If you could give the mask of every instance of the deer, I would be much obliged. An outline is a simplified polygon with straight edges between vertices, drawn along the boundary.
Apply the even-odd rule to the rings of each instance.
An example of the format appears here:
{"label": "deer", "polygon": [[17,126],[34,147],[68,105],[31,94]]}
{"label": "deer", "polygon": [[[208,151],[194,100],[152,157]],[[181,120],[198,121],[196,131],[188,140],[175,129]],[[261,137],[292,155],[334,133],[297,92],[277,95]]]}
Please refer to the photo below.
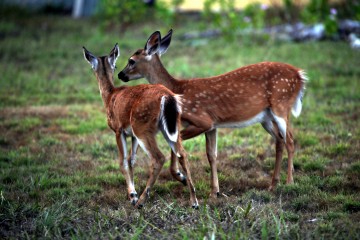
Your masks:
{"label": "deer", "polygon": [[[165,157],[159,149],[156,140],[156,134],[160,131],[168,144],[178,158],[183,170],[186,174],[186,181],[184,176],[183,183],[189,186],[191,204],[193,208],[198,208],[198,202],[195,193],[195,189],[192,180],[188,162],[187,155],[182,145],[181,138],[179,133],[180,129],[181,100],[180,96],[173,93],[162,85],[153,85],[145,84],[131,87],[125,86],[115,87],[113,83],[114,71],[116,67],[116,61],[120,54],[119,47],[117,43],[108,55],[99,57],[94,55],[83,46],[83,54],[86,61],[90,64],[97,79],[100,92],[107,115],[107,122],[109,127],[115,133],[120,163],[120,169],[126,181],[127,189],[127,194],[131,204],[138,208],[142,208],[149,195],[152,188],[160,172],[165,161]],[[149,176],[144,190],[139,198],[135,189],[133,174],[137,149],[139,145],[144,150],[150,159]],[[131,137],[131,146],[129,156],[127,152],[127,137]]]}
{"label": "deer", "polygon": [[[181,119],[184,129],[180,132],[182,140],[190,139],[204,133],[206,141],[206,154],[211,170],[210,196],[215,198],[220,196],[217,168],[217,128],[243,128],[258,123],[275,139],[276,160],[271,182],[269,188],[270,192],[274,189],[279,181],[279,177],[284,146],[285,146],[288,156],[287,177],[286,184],[293,184],[293,160],[295,149],[293,131],[290,125],[290,111],[296,118],[300,115],[302,108],[302,101],[305,90],[305,84],[308,79],[306,72],[289,64],[277,62],[262,62],[241,67],[232,71],[216,76],[202,78],[184,79],[178,79],[170,75],[159,58],[167,51],[171,41],[172,29],[162,38],[159,31],[155,31],[148,39],[143,49],[139,49],[129,58],[126,66],[118,74],[118,78],[124,82],[144,78],[151,84],[161,84],[177,94],[182,95],[183,103],[183,110]],[[176,164],[173,164],[171,172],[177,173]],[[173,152],[170,157],[175,158]],[[172,175],[177,178],[176,174]]]}

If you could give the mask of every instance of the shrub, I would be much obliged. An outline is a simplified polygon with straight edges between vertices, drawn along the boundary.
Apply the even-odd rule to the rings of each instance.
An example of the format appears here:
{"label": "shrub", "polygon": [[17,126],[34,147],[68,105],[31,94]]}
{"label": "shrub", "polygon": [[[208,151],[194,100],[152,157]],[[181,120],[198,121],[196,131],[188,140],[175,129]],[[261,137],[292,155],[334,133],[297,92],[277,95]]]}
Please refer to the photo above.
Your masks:
{"label": "shrub", "polygon": [[132,23],[140,22],[145,19],[146,11],[146,5],[141,1],[133,1],[111,0],[104,0],[100,2],[98,12],[98,17],[104,21],[105,25],[109,25],[114,22],[118,22],[124,27]]}
{"label": "shrub", "polygon": [[139,0],[128,1],[120,0],[104,0],[100,1],[97,16],[103,22],[106,27],[114,24],[115,23],[120,23],[121,27],[124,29],[133,24],[147,22],[147,21],[158,20],[167,25],[171,24],[173,22],[175,15],[171,8],[177,8],[177,6],[181,4],[183,0],[172,0],[170,4],[167,4],[161,0],[157,0],[155,6],[147,6],[143,1]]}

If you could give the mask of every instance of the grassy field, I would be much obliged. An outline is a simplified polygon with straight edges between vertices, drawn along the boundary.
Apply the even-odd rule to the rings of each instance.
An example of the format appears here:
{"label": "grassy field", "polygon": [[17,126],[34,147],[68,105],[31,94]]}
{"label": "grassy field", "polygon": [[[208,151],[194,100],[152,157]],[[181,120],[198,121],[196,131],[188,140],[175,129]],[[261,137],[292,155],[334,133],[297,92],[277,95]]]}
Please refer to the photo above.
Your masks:
{"label": "grassy field", "polygon": [[[346,42],[310,42],[301,44],[285,43],[248,37],[229,42],[222,39],[183,41],[180,37],[187,31],[195,30],[198,26],[192,22],[175,25],[172,44],[162,59],[169,72],[178,77],[208,76],[222,73],[247,64],[268,60],[286,62],[305,69],[310,78],[304,99],[303,112],[298,119],[292,118],[296,143],[294,185],[285,185],[286,158],[282,164],[281,182],[273,193],[268,191],[275,160],[274,140],[258,125],[238,130],[219,130],[219,147],[218,166],[221,191],[226,195],[216,200],[208,199],[210,170],[204,150],[204,135],[183,143],[187,149],[200,206],[199,211],[189,208],[189,192],[180,184],[171,178],[168,160],[143,210],[135,210],[127,200],[125,181],[119,170],[115,137],[107,126],[105,113],[95,78],[88,64],[83,59],[81,46],[85,46],[96,55],[107,54],[118,41],[122,55],[117,64],[119,70],[123,68],[129,56],[137,49],[143,47],[148,36],[155,30],[168,31],[168,26],[150,24],[136,27],[122,34],[116,26],[103,32],[100,24],[93,20],[75,20],[60,17],[0,18],[0,238],[59,238],[152,239],[285,239],[360,239],[360,51],[352,51]],[[144,189],[147,173],[147,156],[139,149],[136,171],[136,187],[139,193]],[[170,152],[159,135],[159,144],[169,159]],[[116,85],[122,85],[116,78]]]}

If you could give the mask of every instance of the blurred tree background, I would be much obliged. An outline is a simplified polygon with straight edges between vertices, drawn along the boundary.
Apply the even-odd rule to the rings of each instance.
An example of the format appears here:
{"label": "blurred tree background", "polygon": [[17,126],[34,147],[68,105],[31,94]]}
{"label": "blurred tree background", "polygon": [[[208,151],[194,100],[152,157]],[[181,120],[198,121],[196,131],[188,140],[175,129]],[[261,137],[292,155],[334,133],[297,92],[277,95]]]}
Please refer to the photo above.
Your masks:
{"label": "blurred tree background", "polygon": [[[185,0],[92,0],[55,0],[51,1],[39,0],[32,1],[6,0],[2,0],[0,3],[2,10],[16,9],[25,12],[29,11],[51,14],[71,14],[71,12],[78,17],[86,17],[90,16],[100,22],[105,29],[112,30],[115,25],[120,25],[119,31],[125,31],[131,26],[138,24],[145,24],[151,22],[159,23],[170,26],[175,26],[182,23],[186,20],[195,21],[200,22],[196,25],[204,29],[217,29],[231,39],[242,30],[247,29],[259,29],[280,24],[301,22],[307,24],[324,23],[327,35],[334,34],[337,30],[339,20],[343,19],[360,20],[360,0],[248,0],[244,1],[236,0],[199,0],[195,1]],[[183,19],[185,15],[188,19]]]}
{"label": "blurred tree background", "polygon": [[204,23],[199,25],[203,28],[213,28],[220,29],[222,33],[231,38],[244,29],[260,29],[278,24],[302,22],[307,24],[324,23],[327,35],[334,34],[337,30],[339,19],[345,19],[360,20],[360,0],[340,0],[336,1],[322,0],[312,0],[306,1],[302,0],[260,1],[212,0],[195,1],[175,0],[152,0],[150,4],[146,4],[142,1],[105,0],[100,2],[98,6],[97,17],[103,20],[105,25],[111,26],[115,23],[121,24],[123,30],[133,24],[145,23],[143,21],[156,21],[168,25],[172,25],[181,24],[184,19],[179,15],[186,15],[198,16],[195,20]]}

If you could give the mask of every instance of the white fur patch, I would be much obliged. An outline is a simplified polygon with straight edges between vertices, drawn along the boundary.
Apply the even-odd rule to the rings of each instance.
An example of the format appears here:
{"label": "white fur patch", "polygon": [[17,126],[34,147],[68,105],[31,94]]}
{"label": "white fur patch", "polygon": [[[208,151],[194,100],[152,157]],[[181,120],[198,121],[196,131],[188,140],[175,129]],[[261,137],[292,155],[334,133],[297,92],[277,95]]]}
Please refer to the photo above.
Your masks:
{"label": "white fur patch", "polygon": [[299,70],[299,74],[302,81],[305,82],[309,81],[309,79],[306,72],[303,70]]}
{"label": "white fur patch", "polygon": [[136,136],[137,141],[139,145],[148,156],[149,157],[151,157],[143,142],[138,138]]}
{"label": "white fur patch", "polygon": [[150,61],[152,59],[152,55],[148,55],[144,58],[148,61]]}
{"label": "white fur patch", "polygon": [[109,64],[110,65],[112,70],[116,69],[115,68],[115,65],[117,58],[113,59],[112,58],[108,58],[107,60]]}
{"label": "white fur patch", "polygon": [[294,105],[293,103],[292,112],[293,116],[297,118],[301,114],[302,106],[303,89],[301,89],[297,97],[296,98]]}
{"label": "white fur patch", "polygon": [[273,116],[274,120],[276,123],[278,127],[279,131],[283,138],[284,142],[286,142],[286,131],[287,129],[286,122],[283,118],[276,116],[271,110],[271,112]]}
{"label": "white fur patch", "polygon": [[132,149],[130,162],[131,166],[134,166],[136,159],[136,155],[137,149],[139,144],[137,138],[133,137],[132,138]]}
{"label": "white fur patch", "polygon": [[91,61],[89,61],[85,58],[90,64],[93,70],[96,71],[98,66],[98,60],[96,58],[92,58]]}
{"label": "white fur patch", "polygon": [[305,83],[310,80],[309,79],[306,72],[303,70],[301,70],[298,72],[301,79],[302,83],[303,84],[301,89],[299,92],[294,104],[292,108],[292,113],[294,117],[299,117],[301,113],[302,107],[302,99],[304,94],[305,88]]}
{"label": "white fur patch", "polygon": [[128,170],[127,154],[127,145],[125,135],[124,133],[121,133],[120,138],[121,144],[122,142],[123,154],[123,163],[124,169]]}
{"label": "white fur patch", "polygon": [[216,124],[215,127],[218,128],[242,128],[261,122],[263,122],[271,120],[271,116],[269,116],[268,111],[264,110],[252,118],[245,121],[239,122],[228,123]]}

